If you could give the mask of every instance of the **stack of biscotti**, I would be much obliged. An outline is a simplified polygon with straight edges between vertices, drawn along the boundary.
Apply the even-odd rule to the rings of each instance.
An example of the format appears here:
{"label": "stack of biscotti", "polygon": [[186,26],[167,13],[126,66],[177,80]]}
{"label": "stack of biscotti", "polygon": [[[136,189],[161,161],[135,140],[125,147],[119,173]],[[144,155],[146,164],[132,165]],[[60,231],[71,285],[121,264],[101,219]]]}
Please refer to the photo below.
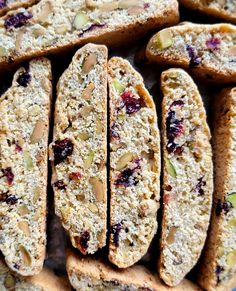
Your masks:
{"label": "stack of biscotti", "polygon": [[1,0],[0,3],[0,16],[4,14],[8,11],[14,9],[16,9],[20,7],[27,7],[34,4],[35,3],[39,1],[40,0]]}
{"label": "stack of biscotti", "polygon": [[236,144],[236,88],[227,88],[222,91],[215,101],[215,111],[213,137],[213,143],[215,170],[215,188],[213,213],[211,227],[208,240],[198,270],[198,282],[203,288],[210,291],[217,290],[228,290],[236,286],[236,178],[236,154],[235,150]]}
{"label": "stack of biscotti", "polygon": [[33,275],[41,271],[45,255],[46,233],[46,213],[48,142],[49,125],[50,103],[52,90],[51,81],[51,66],[49,60],[44,59],[36,59],[27,64],[16,72],[12,85],[0,98],[0,172],[1,170],[0,182],[0,249],[4,256],[8,266],[16,272],[22,275]]}
{"label": "stack of biscotti", "polygon": [[138,265],[125,269],[120,270],[113,267],[107,262],[90,258],[82,258],[70,252],[67,258],[67,270],[70,282],[75,290],[101,291],[103,290],[114,291],[112,290],[120,291],[124,290],[141,291],[164,291],[168,290],[177,291],[200,291],[200,288],[188,280],[183,280],[179,286],[171,288],[164,285],[157,276],[153,274],[146,268],[144,266]]}
{"label": "stack of biscotti", "polygon": [[213,176],[212,153],[210,142],[210,132],[206,120],[206,115],[202,100],[197,88],[190,76],[181,69],[170,69],[162,73],[161,80],[161,87],[163,92],[162,115],[163,161],[164,159],[163,172],[163,207],[159,270],[161,278],[170,286],[176,286],[197,263],[205,242],[211,213],[213,186]]}
{"label": "stack of biscotti", "polygon": [[236,23],[236,4],[235,0],[213,0],[209,1],[203,0],[179,0],[179,2],[185,6],[190,9],[196,10],[210,16],[213,16],[226,21],[230,21]]}
{"label": "stack of biscotti", "polygon": [[236,81],[236,26],[228,24],[219,24],[207,25],[188,23],[183,23],[183,24],[162,30],[155,34],[149,42],[146,51],[147,57],[149,61],[167,65],[179,66],[188,69],[198,77],[212,82],[217,81],[221,83],[228,83]]}
{"label": "stack of biscotti", "polygon": [[23,8],[11,11],[6,15],[0,19],[0,65],[8,64],[11,61],[18,62],[29,58],[54,52],[59,52],[67,48],[71,48],[76,45],[81,45],[90,42],[95,42],[110,45],[121,45],[133,40],[133,38],[144,34],[152,29],[177,23],[179,16],[177,0],[161,0],[157,1],[153,0],[146,1],[142,0],[130,0],[108,1],[100,0],[96,1],[92,0],[59,0],[55,1],[49,0],[41,0],[39,3],[27,9]]}
{"label": "stack of biscotti", "polygon": [[50,156],[52,161],[53,171],[53,176],[52,183],[55,195],[55,209],[56,213],[61,219],[63,225],[69,232],[73,246],[77,248],[84,254],[95,252],[106,244],[107,191],[107,171],[106,167],[107,153],[107,54],[107,47],[100,45],[88,44],[79,50],[75,55],[69,67],[64,73],[60,79],[57,88],[57,98],[55,108],[54,133]]}
{"label": "stack of biscotti", "polygon": [[45,267],[43,269],[39,274],[33,276],[27,277],[23,277],[18,275],[10,270],[5,264],[3,259],[0,259],[0,291],[13,291],[11,290],[21,291],[25,290],[26,291],[70,291],[71,289],[70,285],[67,279],[63,277],[57,277],[52,271]]}
{"label": "stack of biscotti", "polygon": [[111,262],[121,268],[129,267],[139,260],[147,251],[152,239],[156,233],[157,227],[157,211],[159,207],[160,165],[160,144],[156,110],[153,100],[145,88],[141,75],[134,70],[127,60],[115,57],[108,62],[108,77],[110,105],[110,188],[111,192],[110,207],[110,231],[109,258]]}

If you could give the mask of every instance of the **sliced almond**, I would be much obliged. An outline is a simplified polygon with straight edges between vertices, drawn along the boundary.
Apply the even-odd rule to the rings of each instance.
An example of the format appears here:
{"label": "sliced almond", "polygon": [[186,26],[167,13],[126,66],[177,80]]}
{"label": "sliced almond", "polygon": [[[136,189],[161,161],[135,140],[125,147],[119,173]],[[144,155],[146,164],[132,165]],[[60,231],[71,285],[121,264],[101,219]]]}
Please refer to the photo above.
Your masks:
{"label": "sliced almond", "polygon": [[95,87],[94,83],[91,82],[83,91],[82,93],[82,97],[83,99],[89,101],[87,100],[91,100],[92,94],[93,91]]}
{"label": "sliced almond", "polygon": [[134,6],[141,6],[143,3],[143,1],[137,0],[120,0],[119,3],[119,8],[123,9],[127,9]]}
{"label": "sliced almond", "polygon": [[95,1],[91,0],[85,0],[85,4],[87,8],[92,9],[94,9],[98,7],[97,3]]}
{"label": "sliced almond", "polygon": [[88,203],[88,209],[93,213],[97,213],[98,211],[98,207],[93,203]]}
{"label": "sliced almond", "polygon": [[20,52],[23,36],[24,38],[25,30],[19,30],[16,36],[15,46],[15,50],[18,52],[19,50]]}
{"label": "sliced almond", "polygon": [[38,21],[44,24],[48,19],[50,14],[51,14],[53,10],[53,6],[51,2],[49,1],[47,1],[47,3],[46,1],[42,7],[42,9],[40,15],[38,17]]}
{"label": "sliced almond", "polygon": [[84,132],[78,134],[79,139],[85,141],[89,139],[90,137],[90,135],[88,133]]}
{"label": "sliced almond", "polygon": [[18,211],[19,215],[23,216],[29,214],[29,210],[26,205],[21,205],[18,209]]}
{"label": "sliced almond", "polygon": [[79,113],[83,118],[87,118],[93,110],[93,106],[85,106],[87,105],[83,106],[80,110]]}
{"label": "sliced almond", "polygon": [[82,73],[84,74],[88,74],[92,68],[96,64],[97,60],[97,58],[96,54],[92,53],[90,53],[85,60],[82,66]]}
{"label": "sliced almond", "polygon": [[133,154],[129,152],[130,153],[127,153],[121,156],[118,161],[117,163],[116,170],[119,171],[127,166],[127,164],[133,160]]}
{"label": "sliced almond", "polygon": [[169,231],[168,236],[166,240],[168,244],[173,244],[175,240],[175,235],[178,229],[177,227],[171,227]]}
{"label": "sliced almond", "polygon": [[105,189],[103,184],[101,180],[100,180],[96,177],[91,177],[89,180],[90,184],[92,185],[92,189],[98,202],[102,202],[104,200],[105,194]]}
{"label": "sliced almond", "polygon": [[27,221],[20,221],[19,223],[18,221],[18,226],[20,230],[22,230],[23,233],[27,236],[31,235],[30,234],[30,231],[29,226]]}
{"label": "sliced almond", "polygon": [[128,10],[128,14],[132,16],[135,15],[141,14],[145,12],[145,9],[143,7],[139,6],[132,6],[134,7],[130,7]]}
{"label": "sliced almond", "polygon": [[69,29],[68,30],[68,26],[64,25],[61,25],[57,27],[56,26],[55,30],[57,34],[63,35],[67,33]]}
{"label": "sliced almond", "polygon": [[44,134],[45,130],[45,122],[41,120],[38,120],[36,123],[36,124],[30,138],[30,141],[32,144],[37,143],[41,140]]}
{"label": "sliced almond", "polygon": [[99,7],[98,7],[100,11],[104,12],[108,12],[113,11],[117,9],[118,9],[119,6],[117,1],[112,1],[114,2],[107,2],[99,5]]}
{"label": "sliced almond", "polygon": [[22,245],[20,245],[19,250],[21,254],[23,262],[25,266],[30,266],[32,263],[32,259],[29,253],[26,248]]}
{"label": "sliced almond", "polygon": [[47,31],[46,28],[45,28],[42,26],[38,24],[36,24],[36,25],[32,27],[32,33],[34,37],[39,37],[45,35]]}

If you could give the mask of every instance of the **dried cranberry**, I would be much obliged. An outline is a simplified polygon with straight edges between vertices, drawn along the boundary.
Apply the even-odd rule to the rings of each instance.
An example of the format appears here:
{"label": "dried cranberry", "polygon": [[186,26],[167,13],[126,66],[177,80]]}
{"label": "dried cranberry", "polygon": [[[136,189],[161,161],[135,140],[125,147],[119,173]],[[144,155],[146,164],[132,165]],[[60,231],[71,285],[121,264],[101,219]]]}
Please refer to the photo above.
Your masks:
{"label": "dried cranberry", "polygon": [[171,105],[170,108],[174,107],[175,106],[182,106],[180,107],[184,106],[184,101],[180,100],[176,100],[178,101],[174,101]]}
{"label": "dried cranberry", "polygon": [[111,227],[111,234],[113,234],[113,241],[116,247],[120,246],[119,245],[119,236],[120,232],[123,228],[122,222],[117,224],[116,224]]}
{"label": "dried cranberry", "polygon": [[18,13],[14,15],[9,16],[5,21],[4,25],[6,29],[8,29],[12,27],[17,28],[18,28],[26,24],[27,21],[33,17],[32,13],[26,11],[24,12]]}
{"label": "dried cranberry", "polygon": [[217,284],[221,282],[219,281],[221,281],[219,276],[224,270],[224,268],[218,265],[217,266],[215,272],[215,273],[217,277]]}
{"label": "dried cranberry", "polygon": [[133,177],[133,172],[134,174],[135,169],[131,169],[130,168],[123,170],[118,176],[118,177],[114,184],[117,186],[119,186],[130,187],[138,184],[138,180]]}
{"label": "dried cranberry", "polygon": [[120,137],[117,131],[118,127],[118,125],[114,122],[111,127],[110,133],[111,137],[115,139],[119,139]]}
{"label": "dried cranberry", "polygon": [[83,36],[85,33],[93,31],[99,28],[103,28],[107,25],[105,24],[100,24],[96,23],[98,24],[93,24],[86,29],[81,33],[80,32],[79,36]]}
{"label": "dried cranberry", "polygon": [[17,79],[17,83],[21,86],[23,87],[27,87],[30,82],[32,78],[30,73],[27,71],[24,72],[20,75],[19,76]]}
{"label": "dried cranberry", "polygon": [[7,197],[5,202],[10,205],[15,205],[17,203],[18,199],[13,195]]}
{"label": "dried cranberry", "polygon": [[14,173],[13,175],[12,168],[10,167],[8,167],[5,169],[0,170],[2,171],[3,175],[2,177],[6,177],[7,181],[7,182],[9,186],[12,185],[14,178]]}
{"label": "dried cranberry", "polygon": [[224,214],[227,214],[229,211],[231,207],[231,204],[228,202],[221,202],[221,200],[219,199],[216,206],[216,215],[219,216],[221,215],[222,211],[224,211]]}
{"label": "dried cranberry", "polygon": [[66,185],[65,185],[63,180],[59,180],[57,181],[52,185],[55,187],[59,189],[60,190],[65,190],[66,189]]}
{"label": "dried cranberry", "polygon": [[16,262],[13,266],[13,268],[19,270],[20,268],[20,267]]}
{"label": "dried cranberry", "polygon": [[187,45],[186,48],[187,51],[190,59],[190,63],[189,66],[190,68],[193,67],[191,68],[195,67],[201,63],[201,59],[197,54],[197,53],[194,48],[190,45]]}
{"label": "dried cranberry", "polygon": [[7,6],[6,1],[7,0],[0,0],[0,9],[1,9]]}
{"label": "dried cranberry", "polygon": [[206,41],[206,45],[208,49],[208,50],[212,51],[212,52],[220,49],[221,40],[219,38],[211,37],[210,39]]}
{"label": "dried cranberry", "polygon": [[175,113],[174,111],[170,111],[166,120],[167,134],[168,139],[170,140],[174,139],[184,133],[184,130],[183,119],[179,120],[175,118]]}
{"label": "dried cranberry", "polygon": [[17,143],[16,142],[15,148],[16,152],[20,153],[21,151],[22,153],[22,147]]}
{"label": "dried cranberry", "polygon": [[202,177],[198,179],[198,182],[195,189],[199,194],[199,196],[203,196],[204,194],[204,189],[203,191],[202,187],[206,186],[206,181],[203,180],[203,177]]}
{"label": "dried cranberry", "polygon": [[128,91],[125,91],[121,96],[123,103],[123,104],[126,108],[126,112],[127,114],[131,114],[135,113],[139,111],[143,105],[143,100],[140,98],[134,98],[132,93]]}
{"label": "dried cranberry", "polygon": [[144,3],[144,9],[148,9],[150,6],[150,4],[148,3]]}
{"label": "dried cranberry", "polygon": [[80,247],[81,252],[85,253],[88,248],[88,243],[90,239],[90,233],[88,231],[84,231],[80,237],[76,237],[76,241],[78,245],[79,249]]}
{"label": "dried cranberry", "polygon": [[54,154],[54,161],[55,165],[57,165],[64,161],[67,157],[72,155],[74,147],[74,146],[71,140],[66,138],[67,139],[61,140],[57,140],[53,146]]}
{"label": "dried cranberry", "polygon": [[79,172],[73,172],[69,174],[69,179],[72,180],[78,180],[82,178],[82,174]]}

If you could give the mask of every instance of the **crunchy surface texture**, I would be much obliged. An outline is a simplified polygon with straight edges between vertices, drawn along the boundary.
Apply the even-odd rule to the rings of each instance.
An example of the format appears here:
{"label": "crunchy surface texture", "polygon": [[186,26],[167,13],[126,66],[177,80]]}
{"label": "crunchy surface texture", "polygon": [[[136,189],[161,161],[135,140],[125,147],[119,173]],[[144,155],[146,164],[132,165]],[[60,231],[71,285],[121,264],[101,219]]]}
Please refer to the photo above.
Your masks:
{"label": "crunchy surface texture", "polygon": [[215,106],[214,128],[213,135],[213,144],[215,168],[215,182],[214,205],[210,233],[202,259],[199,265],[198,280],[204,289],[213,291],[217,289],[224,290],[230,290],[230,287],[235,287],[232,283],[236,284],[236,195],[236,182],[235,178],[236,172],[236,155],[235,151],[236,141],[236,88],[226,88],[216,99]]}
{"label": "crunchy surface texture", "polygon": [[[26,10],[20,8],[16,11],[12,11],[0,19],[0,65],[6,64],[10,61],[21,61],[28,58],[62,50],[77,45],[81,45],[90,42],[97,42],[109,45],[120,45],[124,42],[131,41],[130,37],[137,37],[152,29],[176,23],[178,20],[178,3],[176,0],[146,1],[141,0],[133,1],[119,0],[119,1],[85,0],[59,0],[55,1],[45,0],[41,0],[38,4]],[[16,17],[12,18],[12,16],[17,16],[21,13],[16,22]]]}
{"label": "crunchy surface texture", "polygon": [[197,10],[211,16],[217,17],[224,20],[229,21],[236,23],[236,4],[235,0],[207,0],[179,0],[180,3],[191,9]]}
{"label": "crunchy surface texture", "polygon": [[21,7],[27,7],[36,3],[40,1],[38,0],[1,0],[0,3],[0,16],[1,16],[10,10],[15,9]]}
{"label": "crunchy surface texture", "polygon": [[212,201],[213,179],[212,152],[210,142],[210,134],[208,126],[206,122],[206,113],[199,93],[196,86],[193,81],[187,73],[181,69],[171,69],[162,73],[161,80],[161,85],[164,96],[162,106],[162,119],[163,155],[164,162],[163,175],[163,215],[161,241],[161,251],[159,266],[160,275],[167,285],[173,286],[178,284],[192,268],[196,264],[204,245],[207,233],[210,217]]}
{"label": "crunchy surface texture", "polygon": [[162,30],[152,37],[147,47],[147,56],[150,61],[175,66],[179,66],[191,70],[192,73],[195,73],[196,77],[211,81],[218,81],[219,83],[236,82],[236,26],[228,24],[223,24],[205,25],[189,23],[184,24],[177,26]]}
{"label": "crunchy surface texture", "polygon": [[164,291],[168,290],[173,291],[198,291],[202,290],[186,279],[178,286],[173,288],[165,286],[156,275],[153,275],[148,269],[143,266],[138,265],[122,270],[113,268],[109,263],[104,263],[103,261],[90,258],[82,258],[70,252],[67,258],[67,271],[71,285],[77,290],[88,290],[101,291],[105,290],[112,291],[121,291],[125,290],[130,291],[142,291],[146,290],[151,291]]}
{"label": "crunchy surface texture", "polygon": [[78,51],[73,58],[72,62],[59,81],[57,89],[57,98],[55,110],[54,136],[50,152],[50,157],[53,167],[53,174],[52,183],[55,195],[55,209],[56,213],[60,218],[65,229],[69,231],[73,246],[77,248],[83,253],[93,253],[104,246],[106,242],[107,185],[106,155],[107,139],[107,47],[100,45],[88,44]]}
{"label": "crunchy surface texture", "polygon": [[20,276],[13,272],[7,267],[2,259],[0,259],[0,291],[10,291],[14,290],[19,291],[70,291],[71,289],[70,285],[67,279],[58,277],[50,270],[45,267],[43,269],[39,274],[29,277],[24,277]]}
{"label": "crunchy surface texture", "polygon": [[122,268],[130,266],[139,260],[147,251],[153,237],[157,229],[157,209],[159,208],[160,150],[160,143],[159,132],[157,126],[157,118],[155,105],[151,96],[145,88],[141,75],[134,70],[127,60],[115,57],[108,62],[108,76],[110,103],[110,185],[111,191],[110,214],[110,220],[111,230],[109,250],[109,258],[111,262]]}
{"label": "crunchy surface texture", "polygon": [[46,213],[48,141],[49,121],[51,90],[51,69],[50,62],[46,59],[37,59],[32,61],[27,66],[20,68],[16,73],[12,85],[0,99],[0,109],[1,113],[0,124],[0,167],[1,171],[0,186],[0,201],[1,205],[0,214],[0,248],[5,257],[7,263],[10,268],[22,275],[31,275],[41,272],[45,254],[46,232],[45,227]]}

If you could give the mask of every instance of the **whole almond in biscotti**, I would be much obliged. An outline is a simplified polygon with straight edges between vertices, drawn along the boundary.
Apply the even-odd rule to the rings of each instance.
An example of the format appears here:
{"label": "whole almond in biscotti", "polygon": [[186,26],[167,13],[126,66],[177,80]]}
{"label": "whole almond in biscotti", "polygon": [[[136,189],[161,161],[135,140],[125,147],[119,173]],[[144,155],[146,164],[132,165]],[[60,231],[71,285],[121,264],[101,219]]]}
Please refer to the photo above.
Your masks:
{"label": "whole almond in biscotti", "polygon": [[231,290],[236,284],[236,280],[235,276],[236,270],[236,187],[235,171],[236,155],[235,149],[236,143],[236,133],[235,129],[236,119],[236,88],[228,88],[223,90],[215,100],[213,129],[213,143],[215,170],[215,184],[214,203],[211,227],[205,249],[197,270],[198,280],[199,284],[205,289],[210,291],[217,290]]}
{"label": "whole almond in biscotti", "polygon": [[60,218],[64,227],[69,233],[73,246],[79,249],[83,254],[94,253],[106,244],[107,191],[107,171],[106,167],[107,153],[107,55],[107,47],[100,45],[89,44],[78,50],[69,67],[64,73],[60,79],[57,88],[57,97],[55,111],[54,136],[50,149],[50,158],[52,162],[53,170],[53,178],[52,183],[55,195],[55,209],[56,213]]}
{"label": "whole almond in biscotti", "polygon": [[38,0],[0,0],[0,16],[4,15],[4,14],[10,10],[15,9],[22,7],[27,7],[32,5],[40,1]]}
{"label": "whole almond in biscotti", "polygon": [[119,267],[124,268],[132,265],[139,260],[147,251],[153,237],[157,229],[157,211],[159,207],[160,167],[160,144],[156,110],[153,100],[145,88],[142,77],[132,67],[129,62],[121,58],[113,57],[108,64],[108,77],[110,104],[110,182],[111,191],[110,212],[110,223],[111,227],[110,232],[109,257],[110,261]]}
{"label": "whole almond in biscotti", "polygon": [[179,2],[185,6],[190,9],[197,10],[200,12],[210,16],[216,17],[223,20],[231,22],[236,23],[236,2],[233,0],[212,0],[208,1],[204,0],[179,0]]}
{"label": "whole almond in biscotti", "polygon": [[162,73],[161,80],[161,87],[163,92],[162,115],[163,161],[163,213],[159,269],[160,275],[167,285],[172,286],[177,286],[186,275],[193,267],[197,263],[205,242],[209,223],[212,203],[213,181],[212,151],[210,143],[210,134],[206,119],[206,113],[198,89],[189,75],[181,69],[170,69]]}
{"label": "whole almond in biscotti", "polygon": [[0,108],[1,112],[0,125],[0,169],[1,173],[0,178],[0,249],[4,256],[7,264],[11,269],[21,275],[26,276],[33,275],[39,273],[42,269],[45,256],[46,232],[46,214],[48,141],[49,125],[50,103],[52,87],[51,82],[51,67],[50,62],[46,59],[36,59],[18,70],[15,75],[12,85],[0,98]]}
{"label": "whole almond in biscotti", "polygon": [[161,0],[157,1],[153,0],[144,1],[102,0],[96,1],[72,0],[41,0],[39,3],[27,9],[20,9],[11,11],[6,15],[0,19],[0,67],[7,65],[13,61],[17,62],[37,56],[57,52],[90,42],[97,42],[112,46],[120,46],[127,43],[151,30],[177,23],[179,18],[178,5],[177,0]]}
{"label": "whole almond in biscotti", "polygon": [[178,66],[188,69],[199,78],[212,82],[225,83],[236,82],[236,26],[228,24],[219,24],[207,25],[188,23],[183,23],[182,25],[174,26],[160,31],[152,37],[148,44],[146,52],[149,61],[165,65]]}

